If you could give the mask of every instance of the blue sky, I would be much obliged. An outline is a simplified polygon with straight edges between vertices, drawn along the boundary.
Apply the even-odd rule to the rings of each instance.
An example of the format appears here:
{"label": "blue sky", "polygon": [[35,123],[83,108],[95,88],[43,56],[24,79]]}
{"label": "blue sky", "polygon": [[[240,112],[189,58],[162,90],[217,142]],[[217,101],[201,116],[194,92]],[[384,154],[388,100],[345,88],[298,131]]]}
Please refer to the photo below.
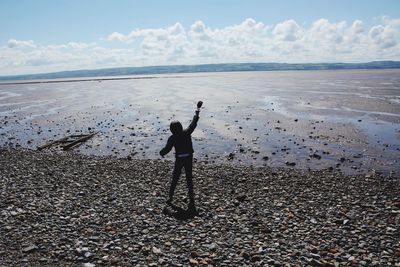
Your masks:
{"label": "blue sky", "polygon": [[[366,54],[374,56],[366,59],[400,59],[396,51],[399,39],[400,0],[337,0],[333,1],[321,0],[276,1],[244,0],[161,1],[149,0],[142,1],[112,0],[63,0],[1,0],[0,5],[0,60],[0,75],[7,74],[33,73],[68,69],[150,65],[157,64],[186,64],[252,61],[267,61],[302,62],[308,59],[312,61],[361,61],[365,56],[358,49],[373,49]],[[327,37],[336,47],[327,47],[330,51],[329,55],[323,56],[320,50],[313,52]],[[222,52],[230,49],[236,54],[231,58]],[[300,57],[296,59],[286,55],[300,53]],[[83,64],[72,64],[74,60],[82,60]],[[63,54],[72,61],[61,60]],[[163,58],[159,56],[166,53],[171,56]],[[89,57],[95,57],[96,61],[89,61]],[[267,49],[270,53],[261,53]]]}
{"label": "blue sky", "polygon": [[127,32],[137,28],[153,28],[164,27],[179,22],[187,26],[200,19],[210,27],[222,27],[239,23],[249,17],[270,24],[274,24],[287,19],[293,19],[300,23],[310,23],[320,18],[325,18],[331,21],[352,20],[358,19],[368,24],[372,24],[374,20],[382,16],[400,17],[400,0],[305,0],[301,1],[276,0],[272,1],[264,0],[204,0],[200,1],[176,0],[141,0],[137,1],[127,0],[92,0],[1,0],[0,5],[0,42],[4,42],[11,38],[20,39],[30,39],[45,42],[66,42],[72,40],[77,40],[89,42],[102,37],[114,31]]}

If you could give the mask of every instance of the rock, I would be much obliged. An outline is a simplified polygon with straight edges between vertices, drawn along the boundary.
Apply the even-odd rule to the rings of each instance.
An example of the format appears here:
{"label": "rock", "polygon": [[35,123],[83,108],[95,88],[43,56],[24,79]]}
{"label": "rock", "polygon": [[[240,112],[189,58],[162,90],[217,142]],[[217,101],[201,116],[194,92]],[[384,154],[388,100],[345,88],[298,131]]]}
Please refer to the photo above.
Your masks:
{"label": "rock", "polygon": [[192,251],[190,256],[193,258],[197,258],[201,256],[200,255],[198,252],[194,251]]}
{"label": "rock", "polygon": [[313,154],[309,157],[314,158],[320,160],[322,157],[318,154],[315,153]]}
{"label": "rock", "polygon": [[200,263],[195,259],[189,258],[189,263],[192,265],[197,265]]}
{"label": "rock", "polygon": [[84,255],[85,258],[89,258],[93,256],[94,255],[90,252],[85,252]]}
{"label": "rock", "polygon": [[243,195],[240,195],[236,197],[236,200],[240,202],[244,202],[247,197],[244,193]]}
{"label": "rock", "polygon": [[239,255],[241,257],[247,260],[251,259],[250,258],[249,252],[248,254],[246,251],[242,250]]}
{"label": "rock", "polygon": [[315,259],[311,259],[310,263],[308,263],[312,266],[320,267],[324,267],[326,265],[320,261]]}
{"label": "rock", "polygon": [[152,249],[153,253],[157,254],[161,254],[162,253],[161,249],[160,249],[156,247],[152,247]]}
{"label": "rock", "polygon": [[31,245],[24,247],[22,250],[22,252],[26,253],[30,253],[35,251],[39,248],[35,245]]}
{"label": "rock", "polygon": [[218,246],[216,243],[211,243],[208,247],[209,250],[212,251],[212,252],[217,250]]}
{"label": "rock", "polygon": [[256,254],[252,256],[251,259],[252,262],[256,262],[261,261],[261,256],[257,254]]}

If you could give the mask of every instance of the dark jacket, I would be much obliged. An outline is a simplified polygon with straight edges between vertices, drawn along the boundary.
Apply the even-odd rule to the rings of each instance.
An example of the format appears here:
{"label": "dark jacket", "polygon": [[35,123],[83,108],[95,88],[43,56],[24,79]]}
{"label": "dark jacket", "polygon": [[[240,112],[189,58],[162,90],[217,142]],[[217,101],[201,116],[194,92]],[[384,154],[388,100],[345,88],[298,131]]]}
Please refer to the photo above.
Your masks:
{"label": "dark jacket", "polygon": [[196,114],[188,128],[177,134],[174,134],[169,137],[166,146],[160,151],[160,155],[163,156],[169,153],[174,146],[175,148],[175,156],[182,154],[191,154],[194,152],[191,137],[192,132],[193,132],[197,125],[198,119],[199,121],[199,116]]}

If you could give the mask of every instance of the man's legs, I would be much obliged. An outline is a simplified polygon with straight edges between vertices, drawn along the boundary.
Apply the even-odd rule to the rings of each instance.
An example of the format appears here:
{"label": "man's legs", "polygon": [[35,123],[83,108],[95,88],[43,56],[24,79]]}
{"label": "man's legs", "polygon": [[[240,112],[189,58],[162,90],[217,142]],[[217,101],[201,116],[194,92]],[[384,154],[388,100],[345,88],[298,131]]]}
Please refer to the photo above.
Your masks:
{"label": "man's legs", "polygon": [[185,157],[185,162],[184,166],[185,168],[185,172],[187,184],[189,195],[189,200],[190,200],[189,204],[189,208],[194,209],[195,207],[194,195],[192,170],[193,163],[192,165],[193,157],[191,156],[186,158]]}
{"label": "man's legs", "polygon": [[177,185],[181,172],[183,165],[182,159],[176,158],[175,162],[174,167],[171,184],[170,185],[169,194],[169,198],[167,201],[167,202],[169,205],[172,201],[175,189]]}

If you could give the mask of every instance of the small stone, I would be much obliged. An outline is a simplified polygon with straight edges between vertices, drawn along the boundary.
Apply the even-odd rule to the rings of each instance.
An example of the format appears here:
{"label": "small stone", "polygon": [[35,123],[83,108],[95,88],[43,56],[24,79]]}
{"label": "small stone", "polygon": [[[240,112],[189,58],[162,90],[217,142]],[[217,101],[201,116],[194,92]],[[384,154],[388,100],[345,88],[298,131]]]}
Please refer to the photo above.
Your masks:
{"label": "small stone", "polygon": [[321,267],[325,266],[323,263],[315,259],[313,259],[310,261],[310,265],[314,266]]}
{"label": "small stone", "polygon": [[158,247],[153,247],[152,249],[153,253],[157,254],[161,254],[162,253],[161,249],[156,248]]}
{"label": "small stone", "polygon": [[198,252],[194,251],[191,252],[191,256],[192,258],[196,258],[200,257],[200,254]]}
{"label": "small stone", "polygon": [[209,250],[211,251],[215,251],[218,247],[219,246],[215,243],[211,243],[208,247]]}
{"label": "small stone", "polygon": [[246,198],[247,196],[243,194],[244,195],[240,195],[235,198],[240,202],[243,202]]}
{"label": "small stone", "polygon": [[247,260],[250,259],[250,255],[245,251],[243,251],[245,250],[241,251],[239,255],[243,258]]}
{"label": "small stone", "polygon": [[252,256],[251,259],[252,262],[256,262],[261,260],[261,256],[257,254],[256,254]]}
{"label": "small stone", "polygon": [[321,256],[319,254],[315,253],[310,253],[310,256],[315,259],[320,259]]}
{"label": "small stone", "polygon": [[27,253],[33,252],[34,251],[38,249],[39,248],[35,245],[32,245],[28,246],[22,249],[22,252]]}
{"label": "small stone", "polygon": [[199,263],[196,259],[190,258],[189,259],[189,263],[192,265],[198,265]]}
{"label": "small stone", "polygon": [[309,157],[314,158],[320,160],[322,157],[318,154],[315,153],[313,154]]}

